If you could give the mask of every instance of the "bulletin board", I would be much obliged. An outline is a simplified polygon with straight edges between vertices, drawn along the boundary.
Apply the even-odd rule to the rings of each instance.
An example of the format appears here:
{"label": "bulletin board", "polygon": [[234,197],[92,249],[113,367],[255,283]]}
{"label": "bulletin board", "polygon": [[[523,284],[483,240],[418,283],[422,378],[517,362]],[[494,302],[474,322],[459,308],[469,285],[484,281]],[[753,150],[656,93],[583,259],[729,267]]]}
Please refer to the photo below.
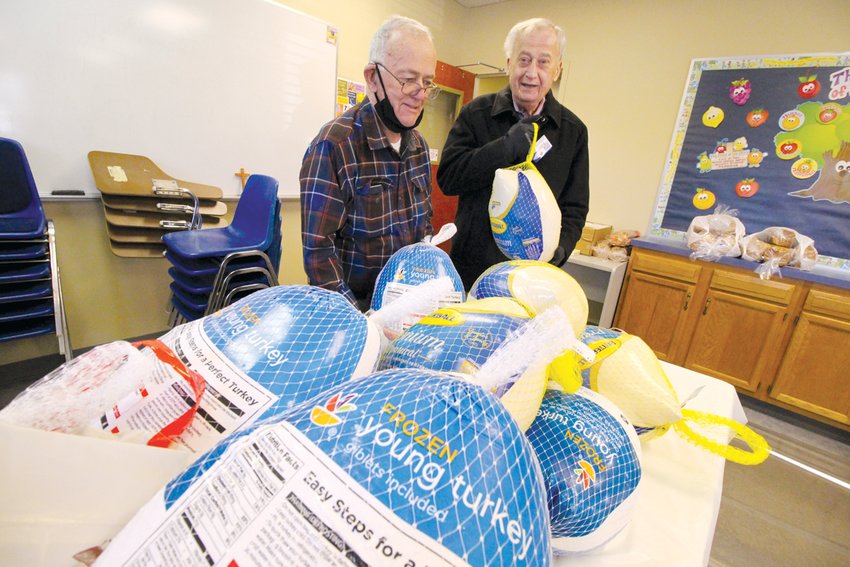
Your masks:
{"label": "bulletin board", "polygon": [[50,196],[55,191],[80,191],[85,195],[99,196],[86,157],[90,150],[145,155],[174,178],[220,187],[226,196],[239,196],[242,186],[238,172],[267,174],[278,179],[281,197],[298,198],[300,165],[307,146],[323,124],[334,116],[338,32],[327,23],[269,0],[30,0],[0,2],[0,135],[18,140],[26,150],[40,194]]}
{"label": "bulletin board", "polygon": [[649,231],[655,237],[683,241],[693,217],[714,212],[718,206],[734,209],[749,235],[771,226],[786,226],[814,239],[820,264],[850,271],[850,53],[843,53],[692,60]]}
{"label": "bulletin board", "polygon": [[366,98],[365,83],[355,81],[343,78],[337,78],[337,86],[335,112],[335,116],[339,116],[352,107],[361,102]]}

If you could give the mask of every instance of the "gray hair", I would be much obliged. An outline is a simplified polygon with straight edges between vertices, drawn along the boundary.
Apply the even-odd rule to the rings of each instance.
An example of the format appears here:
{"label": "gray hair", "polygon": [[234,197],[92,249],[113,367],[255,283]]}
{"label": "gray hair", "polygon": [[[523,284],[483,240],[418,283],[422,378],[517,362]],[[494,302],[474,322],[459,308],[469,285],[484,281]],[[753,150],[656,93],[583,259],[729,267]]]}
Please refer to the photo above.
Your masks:
{"label": "gray hair", "polygon": [[374,35],[370,46],[369,57],[369,62],[379,62],[383,63],[388,44],[400,34],[408,34],[411,36],[425,36],[433,44],[433,38],[429,29],[424,25],[413,19],[398,15],[394,15],[387,19],[378,29]]}
{"label": "gray hair", "polygon": [[566,48],[566,35],[562,28],[545,18],[533,18],[518,23],[510,30],[505,40],[504,47],[505,53],[507,58],[512,58],[517,47],[526,36],[532,32],[541,29],[550,29],[555,32],[559,46],[559,60],[563,60]]}

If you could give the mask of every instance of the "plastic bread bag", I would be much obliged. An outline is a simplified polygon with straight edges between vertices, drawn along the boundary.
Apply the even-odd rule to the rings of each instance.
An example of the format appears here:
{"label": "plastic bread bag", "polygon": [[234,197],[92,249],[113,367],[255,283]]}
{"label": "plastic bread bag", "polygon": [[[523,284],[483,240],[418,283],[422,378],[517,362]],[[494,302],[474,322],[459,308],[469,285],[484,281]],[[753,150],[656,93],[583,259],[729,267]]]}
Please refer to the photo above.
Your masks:
{"label": "plastic bread bag", "polygon": [[[587,326],[581,341],[597,354],[592,362],[580,361],[584,386],[602,394],[623,411],[626,417],[635,427],[642,440],[648,440],[661,435],[671,428],[688,441],[739,464],[755,465],[765,460],[770,450],[765,440],[751,429],[730,419],[684,408],[653,351],[640,338],[618,330]],[[733,437],[745,443],[750,451],[728,444]]]}
{"label": "plastic bread bag", "polygon": [[[490,297],[509,297],[514,299],[526,308],[530,314],[535,315],[552,306],[558,305],[567,315],[576,337],[581,335],[587,322],[588,312],[588,302],[584,291],[575,279],[563,270],[544,262],[529,260],[515,260],[500,263],[490,267],[474,282],[469,294],[470,298],[479,299]],[[575,392],[582,383],[577,370],[575,351],[569,351],[561,357],[556,358],[549,368],[550,379],[555,380],[568,392]]]}
{"label": "plastic bread bag", "polygon": [[713,214],[693,217],[686,234],[688,247],[692,250],[691,259],[715,260],[722,257],[740,257],[742,253],[742,242],[745,232],[744,224],[737,218],[737,211],[722,205],[716,208]]}
{"label": "plastic bread bag", "polygon": [[406,246],[395,252],[381,270],[377,279],[370,309],[376,311],[388,306],[420,284],[439,278],[448,278],[451,283],[450,288],[441,296],[435,298],[417,312],[412,313],[388,328],[398,333],[426,314],[443,305],[462,302],[465,298],[465,292],[462,280],[447,253],[437,246],[450,239],[456,232],[455,224],[447,223],[436,235],[427,237],[424,241]]}
{"label": "plastic bread bag", "polygon": [[547,391],[534,422],[526,434],[538,457],[546,484],[553,550],[556,555],[579,554],[598,548],[620,532],[631,520],[642,476],[640,443],[634,428],[615,405],[605,397],[586,388],[581,388],[574,394],[553,390]]}
{"label": "plastic bread bag", "polygon": [[613,247],[626,247],[631,246],[632,239],[640,237],[640,231],[634,230],[624,230],[622,231],[615,231],[609,236],[608,243]]}
{"label": "plastic bread bag", "polygon": [[496,397],[484,389],[441,372],[393,368],[322,391],[314,397],[222,441],[156,494],[111,542],[94,565],[239,565],[243,567],[262,565],[488,565],[547,566],[552,560],[544,483],[533,448]]}
{"label": "plastic bread bag", "polygon": [[282,285],[258,291],[213,314],[175,328],[161,338],[186,364],[206,379],[207,393],[198,414],[180,441],[195,452],[202,453],[222,438],[248,425],[263,416],[274,415],[316,394],[373,371],[380,352],[380,332],[374,324],[354,307],[339,293],[308,285]]}
{"label": "plastic bread bag", "polygon": [[44,430],[136,442],[158,447],[170,447],[188,427],[203,397],[205,384],[201,377],[187,368],[164,344],[158,341],[144,341],[132,344],[124,341],[117,341],[99,346],[69,361],[31,385],[0,411],[0,421],[16,425]]}
{"label": "plastic bread bag", "polygon": [[549,186],[532,161],[535,151],[539,126],[533,122],[534,135],[526,161],[512,167],[496,170],[489,202],[489,212],[492,234],[497,245],[506,258],[548,261],[552,259],[559,243],[561,223],[561,211]]}
{"label": "plastic bread bag", "polygon": [[[388,347],[379,362],[378,368],[420,368],[487,377],[485,381],[477,383],[491,390],[501,399],[523,430],[528,428],[535,416],[548,382],[547,364],[560,352],[572,346],[583,347],[574,336],[569,320],[559,307],[553,306],[534,318],[517,302],[509,298],[491,297],[439,309],[408,329]],[[546,360],[541,364],[522,364],[530,360]]]}
{"label": "plastic bread bag", "polygon": [[600,258],[617,262],[627,262],[629,256],[627,248],[622,246],[616,246],[612,245],[607,241],[602,241],[593,245],[592,250],[592,255]]}
{"label": "plastic bread bag", "polygon": [[763,263],[756,271],[765,279],[778,274],[779,268],[787,266],[809,271],[817,264],[818,254],[812,239],[792,229],[784,227],[769,227],[761,231],[746,236],[743,241],[743,259]]}

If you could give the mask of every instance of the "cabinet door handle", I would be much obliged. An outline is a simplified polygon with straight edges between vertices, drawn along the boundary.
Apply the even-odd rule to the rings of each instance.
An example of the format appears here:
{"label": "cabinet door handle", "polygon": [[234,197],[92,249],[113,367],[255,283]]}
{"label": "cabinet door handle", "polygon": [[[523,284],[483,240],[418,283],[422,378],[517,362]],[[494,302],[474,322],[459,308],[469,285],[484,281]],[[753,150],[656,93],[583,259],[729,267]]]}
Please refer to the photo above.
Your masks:
{"label": "cabinet door handle", "polygon": [[688,292],[685,299],[684,304],[683,311],[687,311],[688,310],[690,299],[691,301],[692,293]]}
{"label": "cabinet door handle", "polygon": [[712,300],[712,298],[708,298],[706,301],[702,315],[706,315],[707,311]]}

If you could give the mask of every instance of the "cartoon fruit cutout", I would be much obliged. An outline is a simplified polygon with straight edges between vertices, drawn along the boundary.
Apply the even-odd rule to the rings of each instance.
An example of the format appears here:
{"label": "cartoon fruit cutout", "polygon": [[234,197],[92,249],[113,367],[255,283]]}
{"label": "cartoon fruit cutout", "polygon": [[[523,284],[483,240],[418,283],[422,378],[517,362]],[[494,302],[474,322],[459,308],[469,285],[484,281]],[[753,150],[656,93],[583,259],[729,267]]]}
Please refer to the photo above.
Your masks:
{"label": "cartoon fruit cutout", "polygon": [[767,120],[769,116],[769,112],[763,108],[759,108],[752,110],[747,114],[746,119],[749,126],[755,128],[760,126],[764,124]]}
{"label": "cartoon fruit cutout", "polygon": [[798,86],[798,94],[801,98],[810,99],[818,95],[821,90],[821,84],[818,80],[816,75],[807,76],[799,77],[800,84]]}
{"label": "cartoon fruit cutout", "polygon": [[785,160],[793,159],[800,155],[802,148],[801,144],[798,140],[792,139],[788,139],[778,143],[776,149],[777,156]]}
{"label": "cartoon fruit cutout", "polygon": [[725,116],[724,112],[720,107],[710,106],[705,112],[702,117],[703,124],[708,127],[715,128],[721,124]]}
{"label": "cartoon fruit cutout", "polygon": [[794,177],[798,179],[808,179],[814,176],[818,170],[817,162],[811,158],[801,158],[794,163],[791,167],[791,172]]}
{"label": "cartoon fruit cutout", "polygon": [[738,105],[744,105],[750,98],[752,87],[750,81],[744,78],[738,80],[732,81],[729,90],[729,95],[733,102]]}
{"label": "cartoon fruit cutout", "polygon": [[697,188],[696,193],[693,198],[692,202],[694,207],[700,210],[705,210],[710,208],[715,204],[716,198],[713,192],[704,188]]}
{"label": "cartoon fruit cutout", "polygon": [[759,189],[759,183],[753,178],[749,178],[747,179],[743,179],[736,184],[735,191],[738,196],[742,198],[749,198],[755,195]]}
{"label": "cartoon fruit cutout", "polygon": [[800,127],[805,122],[805,117],[801,111],[794,109],[796,110],[791,110],[784,113],[780,116],[779,123],[780,128],[786,131],[791,131]]}
{"label": "cartoon fruit cutout", "polygon": [[711,171],[712,167],[712,162],[705,151],[698,156],[698,161],[697,168],[700,173],[705,173]]}
{"label": "cartoon fruit cutout", "polygon": [[823,105],[819,113],[817,118],[820,123],[824,124],[828,124],[835,120],[838,117],[842,110],[840,106],[834,103],[828,103]]}
{"label": "cartoon fruit cutout", "polygon": [[748,167],[758,167],[763,160],[766,157],[766,153],[761,151],[757,148],[752,148],[748,154],[747,159]]}

